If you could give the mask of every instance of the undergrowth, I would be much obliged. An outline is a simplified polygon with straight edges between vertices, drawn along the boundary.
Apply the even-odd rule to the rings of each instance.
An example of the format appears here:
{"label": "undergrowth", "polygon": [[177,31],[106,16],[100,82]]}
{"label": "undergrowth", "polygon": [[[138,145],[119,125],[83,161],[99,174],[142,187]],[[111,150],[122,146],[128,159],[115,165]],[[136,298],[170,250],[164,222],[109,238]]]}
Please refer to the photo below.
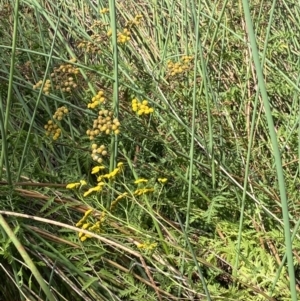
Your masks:
{"label": "undergrowth", "polygon": [[[2,300],[281,300],[296,300],[299,293],[299,171],[300,137],[299,110],[299,7],[288,2],[249,1],[258,52],[252,47],[245,1],[233,3],[226,1],[193,3],[189,1],[133,2],[129,0],[116,2],[68,1],[1,1],[0,5],[0,76],[1,120],[0,194],[1,198],[0,275]],[[260,80],[255,57],[258,53],[265,81]],[[264,87],[268,95],[271,115],[264,103]],[[277,136],[277,144],[271,139],[274,129]],[[290,253],[286,238],[293,240]],[[281,161],[275,156],[278,147]],[[285,183],[279,179],[282,170]],[[270,117],[275,127],[270,129]],[[288,213],[289,223],[283,217]]]}

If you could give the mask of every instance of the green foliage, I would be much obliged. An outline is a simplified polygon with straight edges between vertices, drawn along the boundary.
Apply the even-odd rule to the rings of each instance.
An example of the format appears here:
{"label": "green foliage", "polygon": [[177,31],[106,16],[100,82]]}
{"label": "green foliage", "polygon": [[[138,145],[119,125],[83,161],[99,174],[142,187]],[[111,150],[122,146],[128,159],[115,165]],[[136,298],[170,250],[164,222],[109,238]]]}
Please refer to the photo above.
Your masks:
{"label": "green foliage", "polygon": [[[72,300],[248,300],[295,300],[289,288],[290,271],[286,259],[286,236],[278,175],[275,169],[274,150],[268,126],[268,114],[260,100],[256,69],[252,62],[255,52],[250,51],[243,10],[238,4],[227,1],[198,3],[165,1],[140,3],[128,0],[116,2],[116,19],[105,9],[114,7],[104,2],[78,1],[57,3],[23,0],[18,11],[18,36],[13,35],[13,17],[14,1],[0,1],[0,123],[1,127],[0,184],[1,213],[23,248],[16,248],[16,241],[9,238],[1,220],[0,233],[0,283],[4,283],[0,293],[0,299],[13,301],[18,293],[23,301],[43,299],[39,279],[47,284],[57,299]],[[298,24],[295,18],[299,13],[299,7],[284,2],[273,9],[270,3],[251,1],[251,11],[261,63],[282,161],[281,165],[288,197],[287,205],[291,228],[294,233],[292,260],[297,278],[300,272],[298,253],[300,246],[298,234],[299,205],[299,65]],[[13,41],[17,40],[11,98],[8,92]],[[33,265],[29,265],[22,255],[23,249],[30,255]],[[34,264],[42,278],[31,273]],[[194,24],[200,24],[198,35]],[[267,11],[274,12],[269,19]]]}

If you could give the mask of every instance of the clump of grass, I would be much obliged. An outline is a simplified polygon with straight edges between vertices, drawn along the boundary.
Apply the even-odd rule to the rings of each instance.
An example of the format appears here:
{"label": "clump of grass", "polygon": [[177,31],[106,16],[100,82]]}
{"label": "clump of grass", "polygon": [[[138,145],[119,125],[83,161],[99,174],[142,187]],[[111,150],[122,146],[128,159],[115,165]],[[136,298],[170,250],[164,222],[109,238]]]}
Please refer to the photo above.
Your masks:
{"label": "clump of grass", "polygon": [[[256,38],[251,30],[247,5],[243,3],[244,10],[227,2],[199,4],[162,2],[157,4],[125,1],[97,6],[93,3],[76,2],[58,7],[49,1],[43,7],[24,0],[20,6],[9,1],[0,9],[1,54],[2,60],[0,82],[1,111],[0,122],[2,149],[0,160],[1,183],[0,192],[2,203],[0,224],[2,228],[0,268],[4,271],[0,280],[4,285],[0,297],[10,299],[18,293],[21,299],[35,300],[39,298],[77,300],[201,300],[241,299],[250,300],[296,300],[298,286],[288,287],[297,276],[299,263],[290,250],[299,250],[298,229],[299,143],[298,100],[298,45],[290,31],[297,26],[294,17],[298,12],[294,5],[287,10],[264,3],[252,7]],[[14,29],[8,21],[15,8]],[[270,125],[274,119],[277,140]],[[260,100],[259,90],[263,91],[264,107]],[[270,19],[262,11],[272,11]],[[285,201],[285,183],[289,199]],[[284,162],[279,161],[279,148]],[[254,38],[261,52],[257,53]],[[267,101],[272,107],[272,112],[268,110]],[[23,26],[16,26],[17,18]],[[10,63],[5,57],[14,58]],[[249,50],[248,37],[252,42]]]}

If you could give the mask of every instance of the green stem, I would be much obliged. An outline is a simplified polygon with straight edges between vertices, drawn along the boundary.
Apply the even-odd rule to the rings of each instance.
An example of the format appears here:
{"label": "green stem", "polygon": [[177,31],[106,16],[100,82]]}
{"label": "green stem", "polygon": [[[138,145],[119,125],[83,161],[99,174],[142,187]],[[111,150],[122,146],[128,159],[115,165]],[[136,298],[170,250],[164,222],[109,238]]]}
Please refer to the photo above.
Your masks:
{"label": "green stem", "polygon": [[266,115],[267,122],[268,126],[273,149],[278,180],[278,185],[279,187],[284,225],[285,242],[288,266],[289,280],[290,284],[291,298],[292,301],[297,301],[296,283],[294,267],[293,260],[292,245],[290,228],[289,213],[286,191],[285,182],[281,158],[276,134],[269,101],[267,93],[263,74],[261,64],[259,58],[259,54],[258,50],[252,21],[250,11],[248,0],[242,0],[244,11],[247,27],[253,58],[258,80],[258,84],[261,94]]}

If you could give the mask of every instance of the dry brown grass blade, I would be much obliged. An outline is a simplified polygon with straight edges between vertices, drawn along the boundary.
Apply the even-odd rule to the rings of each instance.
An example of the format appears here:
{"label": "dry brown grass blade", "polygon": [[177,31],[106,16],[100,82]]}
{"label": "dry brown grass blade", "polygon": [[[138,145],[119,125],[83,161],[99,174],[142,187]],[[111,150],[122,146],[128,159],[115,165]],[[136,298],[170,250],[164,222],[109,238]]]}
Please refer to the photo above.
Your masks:
{"label": "dry brown grass blade", "polygon": [[43,237],[48,239],[56,243],[65,244],[75,248],[80,248],[80,246],[74,243],[64,239],[58,237],[52,234],[47,231],[40,229],[39,228],[34,226],[28,225],[27,227],[34,231],[34,232],[38,233]]}

